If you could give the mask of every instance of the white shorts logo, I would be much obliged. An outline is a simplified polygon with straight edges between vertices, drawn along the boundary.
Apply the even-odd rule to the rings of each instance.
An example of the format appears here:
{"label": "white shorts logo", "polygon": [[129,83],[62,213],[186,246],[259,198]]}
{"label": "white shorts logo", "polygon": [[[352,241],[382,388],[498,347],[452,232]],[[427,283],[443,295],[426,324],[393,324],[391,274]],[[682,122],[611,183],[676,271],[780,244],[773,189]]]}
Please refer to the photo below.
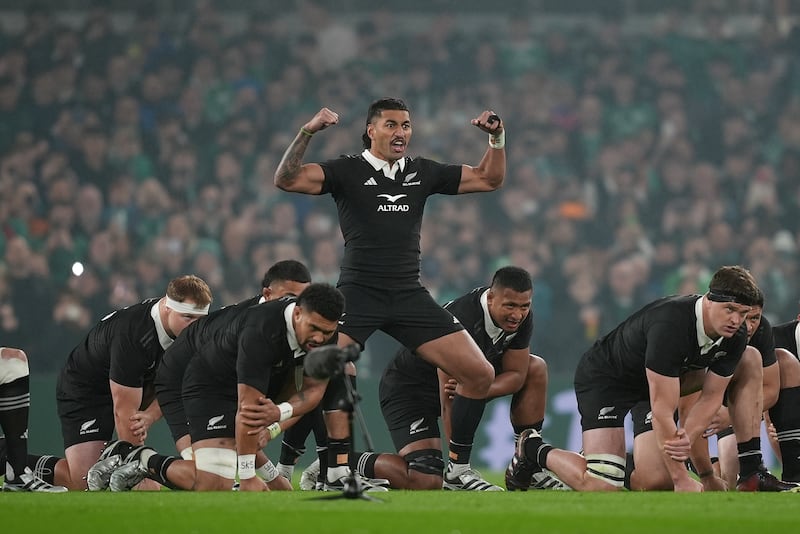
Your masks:
{"label": "white shorts logo", "polygon": [[609,407],[604,407],[599,410],[598,420],[617,420],[617,415],[612,413],[615,409],[614,405]]}
{"label": "white shorts logo", "polygon": [[429,426],[421,427],[420,426],[424,421],[424,417],[419,419],[412,422],[409,426],[410,430],[409,434],[411,435],[428,430]]}
{"label": "white shorts logo", "polygon": [[213,430],[226,429],[228,425],[224,424],[218,424],[224,417],[224,415],[220,415],[212,417],[208,420],[207,429],[209,431]]}
{"label": "white shorts logo", "polygon": [[80,425],[79,435],[83,435],[95,433],[99,432],[99,428],[90,428],[96,423],[96,419],[92,419],[87,421],[86,421]]}

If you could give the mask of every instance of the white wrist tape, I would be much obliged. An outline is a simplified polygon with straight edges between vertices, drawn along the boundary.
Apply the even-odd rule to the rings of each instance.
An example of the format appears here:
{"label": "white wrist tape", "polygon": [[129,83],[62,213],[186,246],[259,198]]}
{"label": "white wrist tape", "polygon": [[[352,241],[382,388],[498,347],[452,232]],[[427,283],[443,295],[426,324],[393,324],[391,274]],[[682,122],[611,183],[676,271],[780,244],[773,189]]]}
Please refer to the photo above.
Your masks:
{"label": "white wrist tape", "polygon": [[491,134],[489,136],[489,146],[494,149],[500,149],[504,148],[505,144],[505,130],[502,130],[499,134],[495,135]]}
{"label": "white wrist tape", "polygon": [[260,478],[261,478],[266,482],[270,482],[274,480],[280,475],[277,469],[271,461],[267,459],[267,462],[259,468],[256,471]]}
{"label": "white wrist tape", "polygon": [[276,422],[277,423],[273,423],[267,427],[267,431],[269,432],[270,438],[270,439],[274,439],[280,434],[282,430],[280,424]]}
{"label": "white wrist tape", "polygon": [[287,420],[291,418],[293,414],[293,408],[291,404],[287,402],[283,402],[278,405],[280,412],[280,416],[279,421],[282,422]]}
{"label": "white wrist tape", "polygon": [[240,480],[249,479],[256,476],[255,463],[256,454],[253,454],[238,455],[238,473]]}

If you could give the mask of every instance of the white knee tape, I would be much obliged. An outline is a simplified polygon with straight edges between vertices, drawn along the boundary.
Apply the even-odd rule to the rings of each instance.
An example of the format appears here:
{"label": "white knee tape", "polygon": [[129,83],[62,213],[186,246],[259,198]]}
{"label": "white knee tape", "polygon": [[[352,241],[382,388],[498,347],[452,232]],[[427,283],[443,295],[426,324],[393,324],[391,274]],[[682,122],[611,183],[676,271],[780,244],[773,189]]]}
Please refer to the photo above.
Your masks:
{"label": "white knee tape", "polygon": [[5,348],[0,348],[0,384],[6,384],[14,381],[18,379],[29,375],[28,362],[24,359],[14,356],[10,356],[11,352]]}
{"label": "white knee tape", "polygon": [[587,464],[587,473],[591,476],[601,480],[613,486],[620,488],[624,486],[625,468],[625,459],[616,455],[608,454],[590,454],[585,456]]}
{"label": "white knee tape", "polygon": [[227,479],[234,480],[236,476],[237,466],[237,453],[234,449],[229,449],[206,447],[208,448],[200,448],[194,451],[195,466],[197,470],[207,472],[221,477]]}

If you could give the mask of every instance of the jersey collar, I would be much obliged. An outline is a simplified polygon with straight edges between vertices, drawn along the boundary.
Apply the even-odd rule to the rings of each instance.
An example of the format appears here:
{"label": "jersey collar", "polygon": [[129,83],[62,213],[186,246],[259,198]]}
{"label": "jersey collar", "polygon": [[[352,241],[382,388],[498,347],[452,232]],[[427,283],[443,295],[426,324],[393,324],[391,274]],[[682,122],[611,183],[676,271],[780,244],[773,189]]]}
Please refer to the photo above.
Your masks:
{"label": "jersey collar", "polygon": [[362,153],[362,155],[367,162],[377,171],[382,171],[385,177],[394,180],[398,170],[403,171],[405,167],[405,158],[398,159],[396,166],[391,166],[388,162],[376,157],[366,148]]}
{"label": "jersey collar", "polygon": [[488,293],[489,289],[487,289],[480,295],[480,302],[484,317],[484,329],[494,344],[498,342],[505,332],[495,324],[489,312],[488,305]]}
{"label": "jersey collar", "polygon": [[705,354],[710,351],[713,347],[721,344],[723,338],[721,336],[715,341],[705,334],[702,309],[703,299],[705,297],[700,296],[695,303],[696,325],[697,342],[700,348],[700,354]]}
{"label": "jersey collar", "polygon": [[305,355],[305,351],[299,346],[293,324],[292,320],[293,312],[296,306],[296,302],[292,302],[284,309],[284,316],[287,327],[287,341],[294,354],[295,359],[304,355]]}
{"label": "jersey collar", "polygon": [[152,319],[155,325],[159,342],[162,348],[165,350],[173,343],[174,339],[168,335],[161,319],[160,312],[160,308],[161,298],[152,306],[150,313]]}

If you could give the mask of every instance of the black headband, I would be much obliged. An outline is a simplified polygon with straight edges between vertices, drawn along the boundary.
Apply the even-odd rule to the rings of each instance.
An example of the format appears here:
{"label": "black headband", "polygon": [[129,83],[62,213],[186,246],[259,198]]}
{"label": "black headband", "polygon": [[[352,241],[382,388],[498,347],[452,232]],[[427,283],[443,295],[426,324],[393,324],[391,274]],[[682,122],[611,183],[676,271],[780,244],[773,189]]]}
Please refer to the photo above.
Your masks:
{"label": "black headband", "polygon": [[731,302],[750,306],[754,305],[752,301],[739,295],[728,294],[724,293],[718,293],[710,289],[707,294],[709,300],[716,302]]}

